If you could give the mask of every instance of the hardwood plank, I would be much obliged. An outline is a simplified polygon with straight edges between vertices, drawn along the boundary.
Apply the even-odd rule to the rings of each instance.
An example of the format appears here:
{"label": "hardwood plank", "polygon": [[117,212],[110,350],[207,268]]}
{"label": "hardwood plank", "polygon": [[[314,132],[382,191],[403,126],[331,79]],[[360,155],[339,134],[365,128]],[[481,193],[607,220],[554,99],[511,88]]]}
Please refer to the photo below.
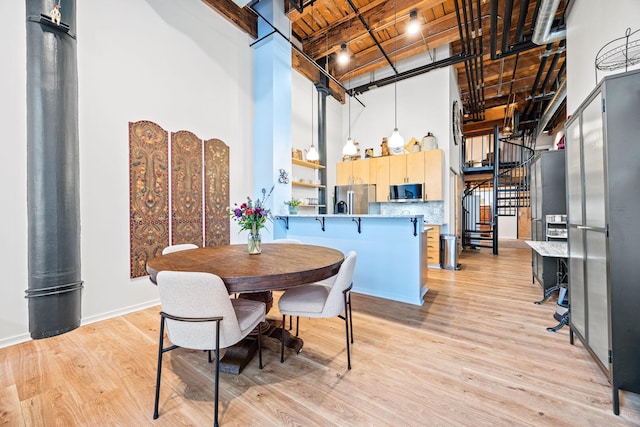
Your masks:
{"label": "hardwood plank", "polygon": [[[300,334],[306,344],[300,354],[287,350],[284,364],[279,363],[280,343],[273,339],[264,339],[264,370],[259,370],[254,359],[240,375],[220,374],[220,420],[223,425],[304,426],[347,425],[351,426],[486,425],[596,425],[619,426],[640,425],[640,395],[621,392],[621,416],[612,415],[610,384],[581,344],[569,345],[567,327],[554,334],[544,328],[554,325],[555,302],[533,305],[540,296],[540,286],[531,282],[530,249],[505,248],[498,257],[484,250],[465,251],[461,256],[462,271],[429,270],[429,289],[422,307],[353,294],[353,309],[355,342],[352,347],[352,371],[346,369],[344,322],[339,319],[300,319]],[[64,335],[0,349],[0,425],[139,425],[162,426],[211,424],[213,416],[213,379],[215,373],[204,352],[180,349],[165,354],[160,399],[160,418],[152,421],[160,307],[155,307],[78,328]],[[279,320],[279,312],[274,307],[268,316]],[[279,293],[273,295],[276,308]]]}

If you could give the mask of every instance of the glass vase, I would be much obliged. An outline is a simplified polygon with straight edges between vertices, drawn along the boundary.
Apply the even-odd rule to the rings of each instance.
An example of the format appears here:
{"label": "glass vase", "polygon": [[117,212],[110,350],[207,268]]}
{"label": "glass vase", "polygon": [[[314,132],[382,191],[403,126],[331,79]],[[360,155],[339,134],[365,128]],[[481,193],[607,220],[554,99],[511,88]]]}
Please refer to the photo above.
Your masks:
{"label": "glass vase", "polygon": [[261,254],[261,236],[259,230],[254,227],[249,231],[248,238],[248,250],[249,254]]}

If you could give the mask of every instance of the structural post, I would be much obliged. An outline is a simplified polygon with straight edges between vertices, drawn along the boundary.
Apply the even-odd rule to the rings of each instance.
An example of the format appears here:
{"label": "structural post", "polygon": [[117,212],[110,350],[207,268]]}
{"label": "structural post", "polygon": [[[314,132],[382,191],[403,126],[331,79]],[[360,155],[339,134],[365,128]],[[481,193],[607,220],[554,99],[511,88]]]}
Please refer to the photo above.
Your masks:
{"label": "structural post", "polygon": [[26,293],[29,309],[29,326],[31,337],[35,339],[53,336],[78,328],[81,317],[81,293],[82,287],[80,262],[79,155],[77,76],[77,52],[75,36],[76,20],[75,0],[63,0],[59,3],[61,16],[60,24],[50,19],[49,15],[54,2],[45,0],[26,0],[27,36],[27,94],[28,254],[29,281]]}
{"label": "structural post", "polygon": [[[317,137],[319,157],[320,164],[327,165],[327,138],[326,99],[329,94],[328,81],[325,75],[321,75],[321,82],[315,84],[318,93],[317,124],[318,122]],[[325,188],[320,188],[318,193],[319,197],[319,204],[324,207],[319,208],[319,214],[326,214],[328,211],[327,207],[331,205],[327,200],[327,196],[328,192],[326,188],[327,179],[326,174],[326,169],[319,169],[318,173],[321,184],[325,185]]]}
{"label": "structural post", "polygon": [[292,83],[291,44],[272,29],[271,24],[284,34],[289,34],[289,22],[284,12],[284,1],[265,0],[257,3],[254,7],[262,17],[258,19],[258,42],[254,44],[254,145],[254,191],[257,198],[262,188],[270,189],[273,183],[275,187],[271,201],[272,210],[276,215],[285,206],[284,201],[291,198],[291,187],[278,183],[277,171],[281,169],[291,172],[292,128],[291,124],[292,108]]}

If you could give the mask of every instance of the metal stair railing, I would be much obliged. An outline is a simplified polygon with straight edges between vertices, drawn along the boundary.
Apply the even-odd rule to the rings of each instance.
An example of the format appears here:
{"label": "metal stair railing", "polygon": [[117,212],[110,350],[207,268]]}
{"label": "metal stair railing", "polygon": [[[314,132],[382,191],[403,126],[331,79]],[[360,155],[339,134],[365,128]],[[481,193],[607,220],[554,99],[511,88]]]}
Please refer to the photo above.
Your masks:
{"label": "metal stair railing", "polygon": [[463,247],[485,247],[493,249],[493,253],[497,255],[497,217],[501,215],[516,215],[518,207],[526,207],[530,205],[528,167],[534,157],[533,142],[533,136],[530,132],[517,137],[521,142],[517,143],[512,140],[502,139],[495,142],[496,152],[493,176],[472,184],[468,182],[462,198],[463,226],[463,234],[462,243]]}

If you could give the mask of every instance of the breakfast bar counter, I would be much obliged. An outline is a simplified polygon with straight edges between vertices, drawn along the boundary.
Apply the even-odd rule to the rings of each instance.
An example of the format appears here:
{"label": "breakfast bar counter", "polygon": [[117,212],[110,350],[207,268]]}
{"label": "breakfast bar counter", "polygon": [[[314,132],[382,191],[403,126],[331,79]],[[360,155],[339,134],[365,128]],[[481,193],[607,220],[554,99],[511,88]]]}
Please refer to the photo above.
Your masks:
{"label": "breakfast bar counter", "polygon": [[274,222],[274,237],[298,239],[303,243],[328,247],[347,253],[353,249],[358,255],[358,261],[354,275],[352,291],[369,295],[422,306],[424,296],[427,291],[427,254],[426,233],[423,215],[403,215],[334,214],[330,215],[284,215],[276,216]]}

